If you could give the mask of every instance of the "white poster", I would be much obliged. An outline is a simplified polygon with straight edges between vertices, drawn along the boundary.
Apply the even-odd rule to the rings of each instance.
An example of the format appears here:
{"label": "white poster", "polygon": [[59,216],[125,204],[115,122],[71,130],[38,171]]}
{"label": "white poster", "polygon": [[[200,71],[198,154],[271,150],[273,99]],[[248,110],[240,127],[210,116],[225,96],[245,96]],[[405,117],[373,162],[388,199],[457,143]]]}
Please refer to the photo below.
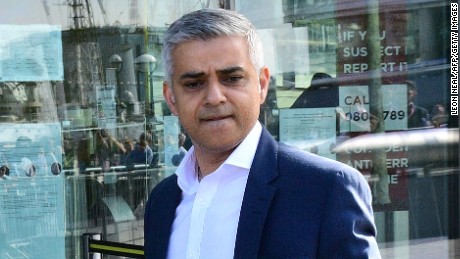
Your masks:
{"label": "white poster", "polygon": [[[339,87],[339,103],[340,125],[340,132],[370,132],[372,124],[371,124],[376,117],[371,114],[369,106],[370,102],[369,90],[367,85],[363,85],[361,86],[347,86]],[[398,85],[382,85],[382,114],[385,124],[385,131],[399,130],[403,130],[407,128],[407,86],[402,84]]]}
{"label": "white poster", "polygon": [[340,132],[369,132],[370,130],[369,96],[368,86],[348,86],[344,87],[339,87],[340,127]]}
{"label": "white poster", "polygon": [[97,108],[98,106],[97,115],[98,128],[103,129],[112,129],[116,128],[116,116],[117,116],[116,112],[115,91],[116,88],[115,85],[108,85],[104,86],[97,86]]}
{"label": "white poster", "polygon": [[64,177],[61,173],[62,167],[62,152],[60,124],[0,124],[0,254],[0,258],[65,258],[65,204]]}
{"label": "white poster", "polygon": [[335,159],[335,154],[331,153],[331,149],[335,143],[336,139],[336,113],[335,108],[301,108],[299,109],[281,109],[279,117],[280,121],[280,141],[304,150],[326,157]]}
{"label": "white poster", "polygon": [[385,121],[385,131],[398,130],[403,130],[407,129],[407,105],[408,101],[407,96],[407,85],[403,84],[399,84],[397,85],[383,85],[383,102],[382,100],[383,108],[383,117]]}
{"label": "white poster", "polygon": [[63,56],[61,34],[61,27],[54,25],[0,25],[0,81],[19,81],[23,82],[30,81],[63,81]]}

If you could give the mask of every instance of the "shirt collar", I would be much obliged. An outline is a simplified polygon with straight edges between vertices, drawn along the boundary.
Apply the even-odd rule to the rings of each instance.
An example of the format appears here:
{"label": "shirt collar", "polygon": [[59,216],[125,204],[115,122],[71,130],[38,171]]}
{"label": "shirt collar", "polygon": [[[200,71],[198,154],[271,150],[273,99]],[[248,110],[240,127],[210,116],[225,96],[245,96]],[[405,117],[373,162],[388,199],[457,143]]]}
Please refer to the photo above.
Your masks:
{"label": "shirt collar", "polygon": [[252,164],[259,141],[262,130],[261,124],[257,120],[257,122],[251,131],[232,153],[223,164],[229,164],[234,166],[241,167],[249,170]]}
{"label": "shirt collar", "polygon": [[[259,121],[257,121],[253,128],[245,138],[216,171],[217,171],[224,165],[230,165],[243,168],[249,171],[252,164],[262,131],[262,127]],[[191,194],[196,193],[199,185],[195,168],[196,159],[193,145],[184,157],[176,170],[176,174],[178,177],[178,184],[182,191],[187,194]]]}

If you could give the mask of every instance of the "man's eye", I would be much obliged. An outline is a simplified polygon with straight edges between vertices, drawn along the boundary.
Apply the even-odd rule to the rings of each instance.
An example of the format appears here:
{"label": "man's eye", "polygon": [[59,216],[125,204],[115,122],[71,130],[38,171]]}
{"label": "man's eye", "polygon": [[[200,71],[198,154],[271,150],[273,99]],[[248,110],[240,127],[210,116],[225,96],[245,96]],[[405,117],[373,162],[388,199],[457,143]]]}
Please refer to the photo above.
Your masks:
{"label": "man's eye", "polygon": [[229,83],[237,83],[241,80],[242,80],[243,77],[241,76],[232,76],[225,79],[225,81]]}
{"label": "man's eye", "polygon": [[193,81],[191,82],[187,82],[183,85],[187,88],[190,89],[194,89],[199,87],[204,83],[200,81]]}

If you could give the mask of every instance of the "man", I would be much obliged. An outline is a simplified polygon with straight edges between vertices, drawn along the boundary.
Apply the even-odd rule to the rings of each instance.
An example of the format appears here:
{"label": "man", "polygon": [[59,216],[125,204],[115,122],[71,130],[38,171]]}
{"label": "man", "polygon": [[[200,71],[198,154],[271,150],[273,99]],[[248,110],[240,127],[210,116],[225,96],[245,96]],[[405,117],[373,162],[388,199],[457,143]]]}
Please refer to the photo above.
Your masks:
{"label": "man", "polygon": [[428,113],[427,109],[419,106],[415,105],[415,101],[417,94],[417,89],[415,83],[412,81],[404,81],[407,85],[408,101],[408,128],[413,128],[426,127],[431,126],[431,124]]}
{"label": "man", "polygon": [[150,165],[154,159],[154,154],[152,148],[150,147],[150,143],[152,143],[152,138],[151,134],[147,132],[147,133],[144,132],[140,134],[139,138],[139,142],[135,144],[133,149],[129,154],[127,157],[126,162],[127,166],[131,168],[132,167],[136,164],[145,164]]}
{"label": "man", "polygon": [[193,144],[177,169],[176,174],[164,180],[153,189],[146,206],[145,223],[145,254],[147,258],[359,258],[380,258],[376,242],[369,187],[360,173],[343,164],[291,148],[276,142],[258,121],[259,110],[267,95],[270,75],[268,68],[264,66],[260,41],[251,23],[241,15],[231,11],[206,9],[186,14],[170,26],[165,35],[163,55],[166,75],[163,90],[166,101],[172,112],[177,115]]}
{"label": "man", "polygon": [[185,155],[186,155],[187,151],[188,150],[184,147],[186,139],[186,135],[182,133],[179,133],[178,136],[178,152],[172,156],[172,163],[174,166],[178,166]]}
{"label": "man", "polygon": [[314,108],[335,107],[339,106],[339,100],[338,87],[335,85],[334,80],[329,74],[319,72],[314,74],[312,78],[310,87],[303,91],[300,96],[296,99],[291,108]]}

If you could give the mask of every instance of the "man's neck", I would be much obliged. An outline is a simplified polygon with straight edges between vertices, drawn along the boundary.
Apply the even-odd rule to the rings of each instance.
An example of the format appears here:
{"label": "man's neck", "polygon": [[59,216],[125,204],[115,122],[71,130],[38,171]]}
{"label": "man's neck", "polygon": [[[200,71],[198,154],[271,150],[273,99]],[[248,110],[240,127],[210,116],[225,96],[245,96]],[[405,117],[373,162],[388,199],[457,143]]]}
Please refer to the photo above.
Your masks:
{"label": "man's neck", "polygon": [[200,150],[200,148],[196,147],[195,148],[195,152],[197,167],[198,168],[202,178],[212,173],[218,169],[220,165],[224,163],[225,161],[231,154],[235,149],[236,147],[232,149],[225,151],[226,152],[212,153]]}

